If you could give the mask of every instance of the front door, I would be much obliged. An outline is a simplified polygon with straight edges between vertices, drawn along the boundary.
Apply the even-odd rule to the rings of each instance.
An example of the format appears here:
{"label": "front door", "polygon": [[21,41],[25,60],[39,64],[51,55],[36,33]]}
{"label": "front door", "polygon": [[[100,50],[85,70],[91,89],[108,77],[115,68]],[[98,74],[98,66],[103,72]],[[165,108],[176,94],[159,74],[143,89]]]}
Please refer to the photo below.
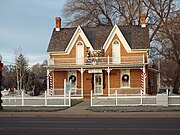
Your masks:
{"label": "front door", "polygon": [[94,94],[97,95],[103,95],[103,78],[102,73],[97,73],[99,74],[94,74]]}

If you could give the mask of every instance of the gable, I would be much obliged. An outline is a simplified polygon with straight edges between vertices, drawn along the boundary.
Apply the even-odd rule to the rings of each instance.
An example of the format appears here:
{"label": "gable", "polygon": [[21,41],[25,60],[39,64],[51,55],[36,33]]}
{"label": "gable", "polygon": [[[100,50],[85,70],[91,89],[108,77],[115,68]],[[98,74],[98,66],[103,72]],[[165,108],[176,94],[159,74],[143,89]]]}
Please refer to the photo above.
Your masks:
{"label": "gable", "polygon": [[[117,25],[115,25],[112,30],[107,39],[106,40],[106,41],[103,46],[103,48],[105,51],[106,52],[109,46],[112,45],[113,40],[117,39],[117,40],[121,41],[120,42],[123,46],[127,52],[131,52],[132,51],[132,47],[135,48],[132,46],[135,46],[136,43],[137,47],[139,45],[141,47],[142,44],[137,42],[138,43],[134,42],[133,43],[132,45],[132,41],[134,41],[132,40],[137,41],[135,40],[136,38],[135,34],[132,38],[130,35],[131,34],[126,34],[126,38],[125,37]],[[144,48],[139,48],[142,49],[146,50],[148,48],[144,49]],[[128,44],[131,43],[131,46]],[[127,37],[128,40],[126,40]],[[132,31],[131,33],[133,33]],[[142,38],[143,40],[143,37]]]}
{"label": "gable", "polygon": [[78,37],[81,37],[83,41],[87,48],[88,46],[92,52],[94,50],[92,46],[84,33],[80,26],[79,25],[75,32],[68,45],[66,49],[65,48],[65,52],[67,52],[69,54],[75,44],[76,40],[77,42]]}

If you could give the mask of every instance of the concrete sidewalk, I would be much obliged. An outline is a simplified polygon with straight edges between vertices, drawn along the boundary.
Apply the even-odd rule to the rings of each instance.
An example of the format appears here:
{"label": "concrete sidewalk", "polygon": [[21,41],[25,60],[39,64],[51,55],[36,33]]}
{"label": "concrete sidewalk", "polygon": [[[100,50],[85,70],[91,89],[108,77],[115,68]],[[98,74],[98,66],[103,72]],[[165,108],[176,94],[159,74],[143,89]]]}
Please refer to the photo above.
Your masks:
{"label": "concrete sidewalk", "polygon": [[65,110],[53,112],[0,112],[0,117],[58,117],[67,118],[65,117],[74,118],[80,117],[83,118],[87,117],[90,118],[180,118],[180,113],[179,111],[175,112],[93,112],[86,109],[90,106],[90,100],[84,100],[84,101],[72,107]]}

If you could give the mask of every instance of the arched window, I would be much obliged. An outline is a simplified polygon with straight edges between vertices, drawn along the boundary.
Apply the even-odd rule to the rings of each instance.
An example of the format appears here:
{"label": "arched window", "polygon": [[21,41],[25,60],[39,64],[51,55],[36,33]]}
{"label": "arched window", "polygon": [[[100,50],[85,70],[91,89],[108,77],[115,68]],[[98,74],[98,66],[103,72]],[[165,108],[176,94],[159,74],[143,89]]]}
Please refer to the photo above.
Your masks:
{"label": "arched window", "polygon": [[119,42],[120,41],[116,40],[112,43],[115,44],[119,44]]}
{"label": "arched window", "polygon": [[76,44],[79,45],[83,45],[81,41],[80,41]]}
{"label": "arched window", "polygon": [[120,62],[120,44],[118,40],[114,40],[112,44],[112,55],[113,59],[112,59],[114,64],[119,64]]}
{"label": "arched window", "polygon": [[76,64],[83,64],[84,62],[84,47],[82,42],[80,41],[79,41],[76,46]]}

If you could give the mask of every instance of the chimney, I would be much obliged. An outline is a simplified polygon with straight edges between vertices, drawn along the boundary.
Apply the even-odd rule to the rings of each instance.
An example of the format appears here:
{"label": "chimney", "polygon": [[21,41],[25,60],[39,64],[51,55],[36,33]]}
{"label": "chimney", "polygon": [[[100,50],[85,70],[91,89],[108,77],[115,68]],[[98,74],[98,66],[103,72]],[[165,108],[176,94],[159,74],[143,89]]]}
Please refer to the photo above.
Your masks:
{"label": "chimney", "polygon": [[61,18],[60,17],[56,17],[56,31],[60,31],[61,25]]}
{"label": "chimney", "polygon": [[146,27],[146,14],[145,13],[141,13],[140,19],[141,19],[140,23],[141,21],[141,26],[142,28]]}

